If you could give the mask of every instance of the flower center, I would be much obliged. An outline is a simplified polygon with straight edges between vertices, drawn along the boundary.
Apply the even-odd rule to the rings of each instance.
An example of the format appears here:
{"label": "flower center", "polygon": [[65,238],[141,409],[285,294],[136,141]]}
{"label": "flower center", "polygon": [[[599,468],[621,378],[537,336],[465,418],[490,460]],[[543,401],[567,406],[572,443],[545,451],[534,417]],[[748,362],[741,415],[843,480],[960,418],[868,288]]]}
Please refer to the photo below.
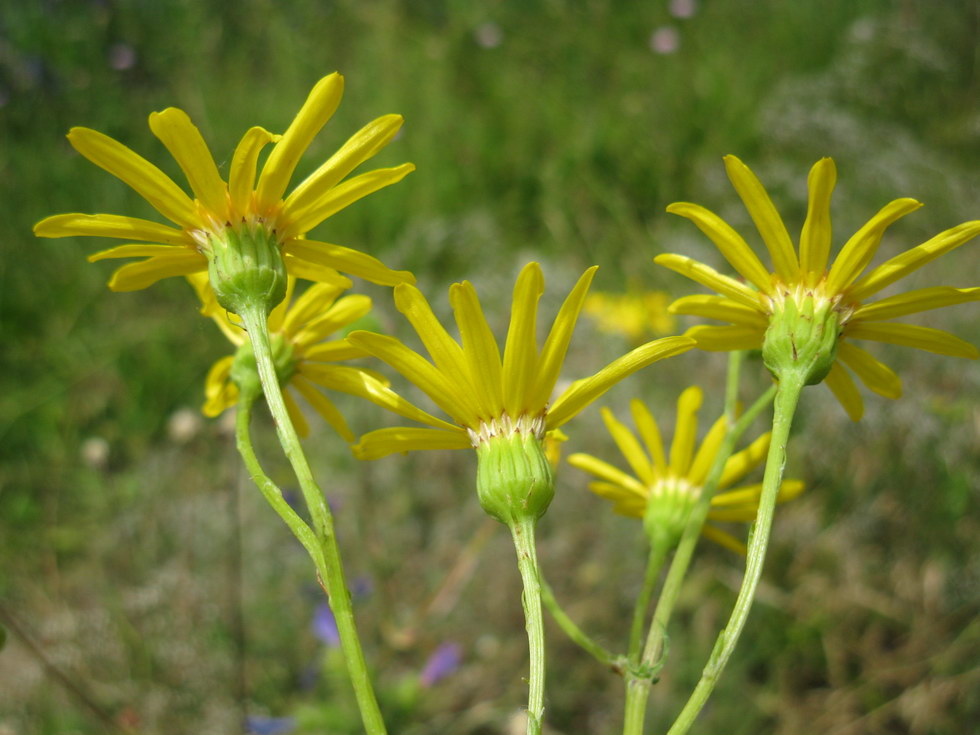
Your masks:
{"label": "flower center", "polygon": [[521,414],[516,420],[504,413],[488,422],[481,422],[477,429],[466,427],[473,448],[477,448],[495,438],[500,437],[510,437],[516,435],[528,436],[542,441],[545,435],[545,413],[532,417],[527,414]]}
{"label": "flower center", "polygon": [[672,544],[677,542],[684,530],[692,509],[702,492],[702,487],[691,484],[686,478],[672,475],[659,478],[650,486],[644,518],[644,528],[650,539],[665,538]]}
{"label": "flower center", "polygon": [[767,304],[768,310],[771,315],[784,310],[788,301],[792,301],[798,311],[803,309],[804,305],[812,304],[814,310],[820,310],[826,308],[836,313],[839,325],[843,327],[849,320],[860,305],[859,303],[847,301],[843,293],[827,293],[824,287],[827,278],[823,279],[813,287],[802,282],[787,285],[779,281],[775,283],[775,294],[771,296],[763,295],[763,299]]}

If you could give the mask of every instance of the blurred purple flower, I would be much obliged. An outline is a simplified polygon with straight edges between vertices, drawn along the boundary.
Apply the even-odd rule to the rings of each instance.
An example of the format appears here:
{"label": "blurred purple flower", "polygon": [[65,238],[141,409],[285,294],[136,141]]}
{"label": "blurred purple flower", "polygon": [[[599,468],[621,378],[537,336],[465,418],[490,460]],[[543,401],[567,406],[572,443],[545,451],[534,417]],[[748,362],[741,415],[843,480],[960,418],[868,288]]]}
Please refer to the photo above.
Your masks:
{"label": "blurred purple flower", "polygon": [[314,635],[322,642],[331,647],[336,647],[340,645],[340,639],[336,621],[331,609],[327,603],[321,603],[316,607],[311,624],[311,628]]}
{"label": "blurred purple flower", "polygon": [[246,719],[246,730],[249,735],[282,735],[292,732],[296,726],[295,718],[285,717],[249,716]]}
{"label": "blurred purple flower", "polygon": [[354,578],[351,591],[354,598],[364,598],[369,596],[373,591],[373,582],[371,578],[365,575],[361,575]]}
{"label": "blurred purple flower", "polygon": [[457,643],[449,642],[440,645],[429,658],[420,676],[420,682],[423,687],[431,687],[440,680],[454,673],[460,666],[462,655],[461,647]]}

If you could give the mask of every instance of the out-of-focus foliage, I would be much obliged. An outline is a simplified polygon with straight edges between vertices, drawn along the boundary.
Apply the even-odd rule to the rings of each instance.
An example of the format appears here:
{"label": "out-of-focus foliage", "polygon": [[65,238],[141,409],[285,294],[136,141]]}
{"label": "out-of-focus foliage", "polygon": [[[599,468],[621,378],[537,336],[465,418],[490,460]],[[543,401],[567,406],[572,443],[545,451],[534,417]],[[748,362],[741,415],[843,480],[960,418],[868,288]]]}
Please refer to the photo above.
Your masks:
{"label": "out-of-focus foliage", "polygon": [[[448,282],[470,277],[502,334],[515,273],[529,259],[540,259],[556,293],[588,264],[601,265],[595,288],[620,293],[634,286],[686,294],[689,284],[650,263],[664,249],[711,261],[713,248],[690,224],[663,213],[668,202],[685,199],[711,206],[755,243],[752,225],[724,178],[721,155],[735,152],[760,175],[791,228],[799,231],[806,205],[805,172],[819,156],[833,155],[841,175],[833,209],[836,233],[849,234],[892,197],[913,196],[928,205],[888,231],[881,259],[977,215],[980,121],[976,6],[966,1],[757,2],[358,2],[47,0],[7,5],[0,14],[0,472],[0,615],[15,620],[0,658],[0,733],[104,733],[108,725],[50,676],[18,630],[113,720],[145,733],[234,732],[247,714],[317,718],[319,702],[350,703],[341,680],[328,677],[308,622],[320,597],[305,558],[241,474],[227,424],[199,419],[204,371],[227,347],[177,278],[130,295],[104,289],[111,265],[83,260],[106,242],[33,239],[30,225],[47,214],[70,211],[155,215],[136,194],[71,151],[63,136],[72,125],[92,126],[121,140],[176,177],[179,173],[145,123],[149,112],[174,105],[189,111],[225,168],[237,139],[251,124],[281,131],[316,78],[338,69],[347,76],[346,100],[301,164],[303,176],[364,122],[389,111],[406,115],[405,129],[377,163],[415,162],[419,169],[402,184],[364,200],[317,229],[317,238],[370,251],[395,267],[413,269],[438,311]],[[880,345],[905,382],[907,395],[895,404],[870,397],[867,418],[853,426],[823,390],[805,393],[792,462],[811,490],[779,514],[766,581],[736,657],[703,719],[703,732],[956,734],[980,718],[975,662],[980,654],[978,372],[972,364]],[[474,458],[450,452],[358,465],[325,429],[308,442],[338,521],[368,651],[399,733],[493,733],[505,731],[524,698],[525,649],[516,571],[506,536],[486,529],[473,490]],[[557,499],[542,524],[540,558],[556,592],[579,622],[611,647],[621,646],[645,556],[637,526],[608,513],[571,468],[561,468]],[[670,660],[653,694],[651,724],[664,729],[690,689],[730,608],[742,560],[707,547],[701,553],[671,629]],[[614,732],[620,720],[621,684],[551,630],[547,712],[556,733]],[[604,401],[620,408],[635,393],[664,413],[684,385],[719,386],[724,367],[717,357],[693,353],[641,372]],[[569,357],[568,379],[588,374],[630,345],[583,321]],[[976,285],[975,246],[969,245],[902,285]],[[430,654],[448,640],[462,649],[461,668],[428,689],[414,683]],[[565,450],[611,455],[594,410],[569,426]],[[976,311],[967,306],[930,314],[927,322],[977,342]],[[257,421],[260,454],[280,484],[292,483],[266,423]],[[381,329],[403,332],[387,292],[371,288]],[[380,411],[341,400],[361,432],[385,423]],[[751,361],[745,397],[766,384],[760,363]],[[467,584],[440,588],[451,570]]]}

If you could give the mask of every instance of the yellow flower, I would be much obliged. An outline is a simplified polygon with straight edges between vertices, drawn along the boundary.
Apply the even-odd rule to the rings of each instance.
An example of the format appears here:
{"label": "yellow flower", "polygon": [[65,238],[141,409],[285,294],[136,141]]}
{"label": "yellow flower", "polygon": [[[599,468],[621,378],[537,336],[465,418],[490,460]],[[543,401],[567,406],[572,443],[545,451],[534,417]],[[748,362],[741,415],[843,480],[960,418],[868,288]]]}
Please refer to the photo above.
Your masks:
{"label": "yellow flower", "polygon": [[[579,453],[568,456],[569,464],[600,478],[588,485],[591,491],[612,501],[616,512],[658,524],[664,531],[677,537],[682,533],[690,512],[698,499],[727,431],[727,422],[724,415],[713,424],[695,453],[697,429],[697,413],[702,401],[702,391],[693,385],[682,393],[678,402],[675,432],[668,456],[665,451],[657,423],[644,402],[635,399],[631,403],[631,411],[640,439],[605,407],[601,412],[607,428],[634,473],[630,474],[589,454]],[[767,433],[727,460],[719,484],[720,492],[712,498],[708,519],[723,522],[750,522],[755,519],[762,483],[728,489],[765,461],[771,435]],[[732,535],[715,526],[705,525],[701,532],[705,537],[740,553],[745,553],[745,546]],[[801,493],[805,485],[799,480],[784,480],[780,487],[779,502],[787,501]]]}
{"label": "yellow flower", "polygon": [[871,390],[890,399],[901,395],[901,380],[892,370],[849,340],[862,339],[908,346],[947,355],[977,359],[976,347],[946,332],[932,328],[886,321],[917,312],[980,299],[980,288],[929,287],[889,297],[873,303],[865,303],[868,298],[927,263],[961,245],[980,233],[980,221],[969,221],[952,228],[862,274],[872,260],[888,225],[922,205],[911,198],[896,199],[883,208],[845,243],[828,269],[831,240],[830,201],[837,174],[832,159],[820,159],[809,173],[809,204],[797,254],[784,224],[759,180],[737,157],[727,156],[724,160],[729,177],[759,231],[773,261],[774,273],[769,272],[740,235],[717,215],[698,205],[684,202],[671,204],[667,211],[688,218],[711,239],[734,270],[751,285],[726,276],[701,263],[677,254],[662,254],[654,260],[716,291],[720,296],[701,295],[682,298],[670,306],[674,313],[689,314],[730,322],[727,326],[697,326],[687,332],[705,350],[729,350],[761,348],[769,325],[791,304],[793,313],[830,313],[839,335],[826,382],[855,422],[863,413],[863,400],[845,365]]}
{"label": "yellow flower", "polygon": [[664,335],[673,331],[675,320],[668,310],[668,295],[660,291],[631,291],[626,293],[614,293],[594,292],[589,295],[584,304],[584,312],[595,320],[599,330],[611,334],[621,334],[634,343],[641,343],[649,334]]}
{"label": "yellow flower", "polygon": [[573,383],[549,405],[576,322],[596,268],[587,269],[561,307],[543,347],[538,348],[536,337],[537,304],[545,286],[539,264],[530,262],[521,272],[514,287],[510,324],[502,356],[482,310],[475,290],[469,281],[452,285],[449,295],[462,341],[454,340],[436,319],[428,303],[417,288],[403,283],[394,289],[396,307],[408,318],[432,358],[432,363],[394,338],[366,332],[354,332],[347,338],[352,344],[381,359],[426,393],[452,420],[452,424],[418,410],[412,415],[396,411],[431,428],[403,427],[381,429],[365,435],[354,448],[355,455],[363,459],[375,459],[394,452],[434,449],[476,448],[496,437],[523,436],[542,440],[546,433],[558,428],[620,380],[646,365],[690,349],[695,343],[687,337],[667,337],[637,348],[591,376]]}
{"label": "yellow flower", "polygon": [[[121,143],[95,130],[75,126],[67,136],[76,151],[130,186],[178,228],[139,218],[107,214],[60,214],[44,219],[33,228],[39,237],[95,236],[137,241],[91,255],[88,261],[146,256],[145,260],[126,265],[114,272],[108,287],[119,292],[143,289],[163,278],[207,271],[212,240],[224,240],[226,231],[262,231],[280,248],[288,273],[303,278],[323,265],[385,285],[414,281],[410,273],[390,270],[374,257],[342,246],[306,240],[306,233],[340,210],[371,193],[400,180],[415,168],[412,163],[367,172],[341,182],[351,171],[381,150],[395,135],[404,121],[400,115],[384,115],[365,126],[284,198],[290,179],[302,154],[339,105],[343,89],[343,77],[335,73],[320,80],[284,134],[278,136],[256,126],[246,132],[233,154],[227,184],[223,179],[203,138],[184,111],[172,107],[149,116],[149,127],[171,153],[185,175],[193,193],[194,199],[157,167]],[[275,143],[255,183],[257,162],[263,147]]]}
{"label": "yellow flower", "polygon": [[[365,352],[349,344],[343,338],[327,339],[366,314],[372,307],[370,297],[356,294],[337,298],[352,285],[350,280],[321,268],[317,274],[319,282],[312,285],[300,296],[293,299],[296,278],[288,277],[286,298],[269,314],[268,323],[277,374],[284,388],[283,395],[290,416],[300,435],[308,435],[309,427],[295,399],[287,388],[295,389],[347,442],[355,438],[335,405],[318,389],[325,388],[363,397],[387,408],[398,407],[405,402],[387,388],[387,381],[374,371],[358,367],[337,365],[332,363],[366,356]],[[201,313],[212,318],[225,335],[238,349],[235,354],[219,359],[210,369],[205,382],[206,400],[202,409],[206,416],[215,417],[236,404],[240,391],[232,379],[234,369],[244,369],[258,377],[247,333],[229,318],[228,312],[218,304],[205,273],[187,276],[202,301]]]}

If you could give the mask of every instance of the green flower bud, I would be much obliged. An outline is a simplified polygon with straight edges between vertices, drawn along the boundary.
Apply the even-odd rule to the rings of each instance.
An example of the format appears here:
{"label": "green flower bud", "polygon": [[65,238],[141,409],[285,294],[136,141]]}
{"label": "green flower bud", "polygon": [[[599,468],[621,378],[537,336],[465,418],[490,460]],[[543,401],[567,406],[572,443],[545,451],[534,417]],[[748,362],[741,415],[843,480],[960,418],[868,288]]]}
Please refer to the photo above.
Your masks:
{"label": "green flower bud", "polygon": [[765,364],[778,380],[788,371],[800,374],[805,385],[817,384],[827,376],[836,358],[838,341],[842,330],[839,313],[829,299],[808,293],[799,297],[788,297],[780,303],[776,303],[764,339],[762,353]]}
{"label": "green flower bud", "polygon": [[656,482],[651,488],[643,520],[645,533],[653,546],[662,541],[672,547],[678,543],[688,521],[691,511],[701,493],[701,488],[693,486],[684,478],[669,475]]}
{"label": "green flower bud", "polygon": [[546,511],[554,496],[554,473],[545,451],[543,440],[543,418],[532,420],[524,416],[514,422],[505,416],[481,427],[481,432],[469,431],[478,456],[477,481],[477,492],[482,507],[489,515],[510,526],[521,520],[540,518]]}
{"label": "green flower bud", "polygon": [[279,245],[274,234],[261,223],[243,222],[240,227],[226,227],[213,231],[202,231],[199,239],[201,250],[208,260],[209,279],[219,304],[230,312],[239,314],[251,305],[262,305],[265,316],[285,298],[287,279],[285,266]]}
{"label": "green flower bud", "polygon": [[[231,381],[236,384],[243,393],[257,395],[261,393],[261,384],[257,365],[251,341],[246,341],[238,349],[235,355],[230,373]],[[285,386],[294,375],[296,364],[292,346],[282,334],[271,334],[271,345],[273,361],[280,386]]]}

